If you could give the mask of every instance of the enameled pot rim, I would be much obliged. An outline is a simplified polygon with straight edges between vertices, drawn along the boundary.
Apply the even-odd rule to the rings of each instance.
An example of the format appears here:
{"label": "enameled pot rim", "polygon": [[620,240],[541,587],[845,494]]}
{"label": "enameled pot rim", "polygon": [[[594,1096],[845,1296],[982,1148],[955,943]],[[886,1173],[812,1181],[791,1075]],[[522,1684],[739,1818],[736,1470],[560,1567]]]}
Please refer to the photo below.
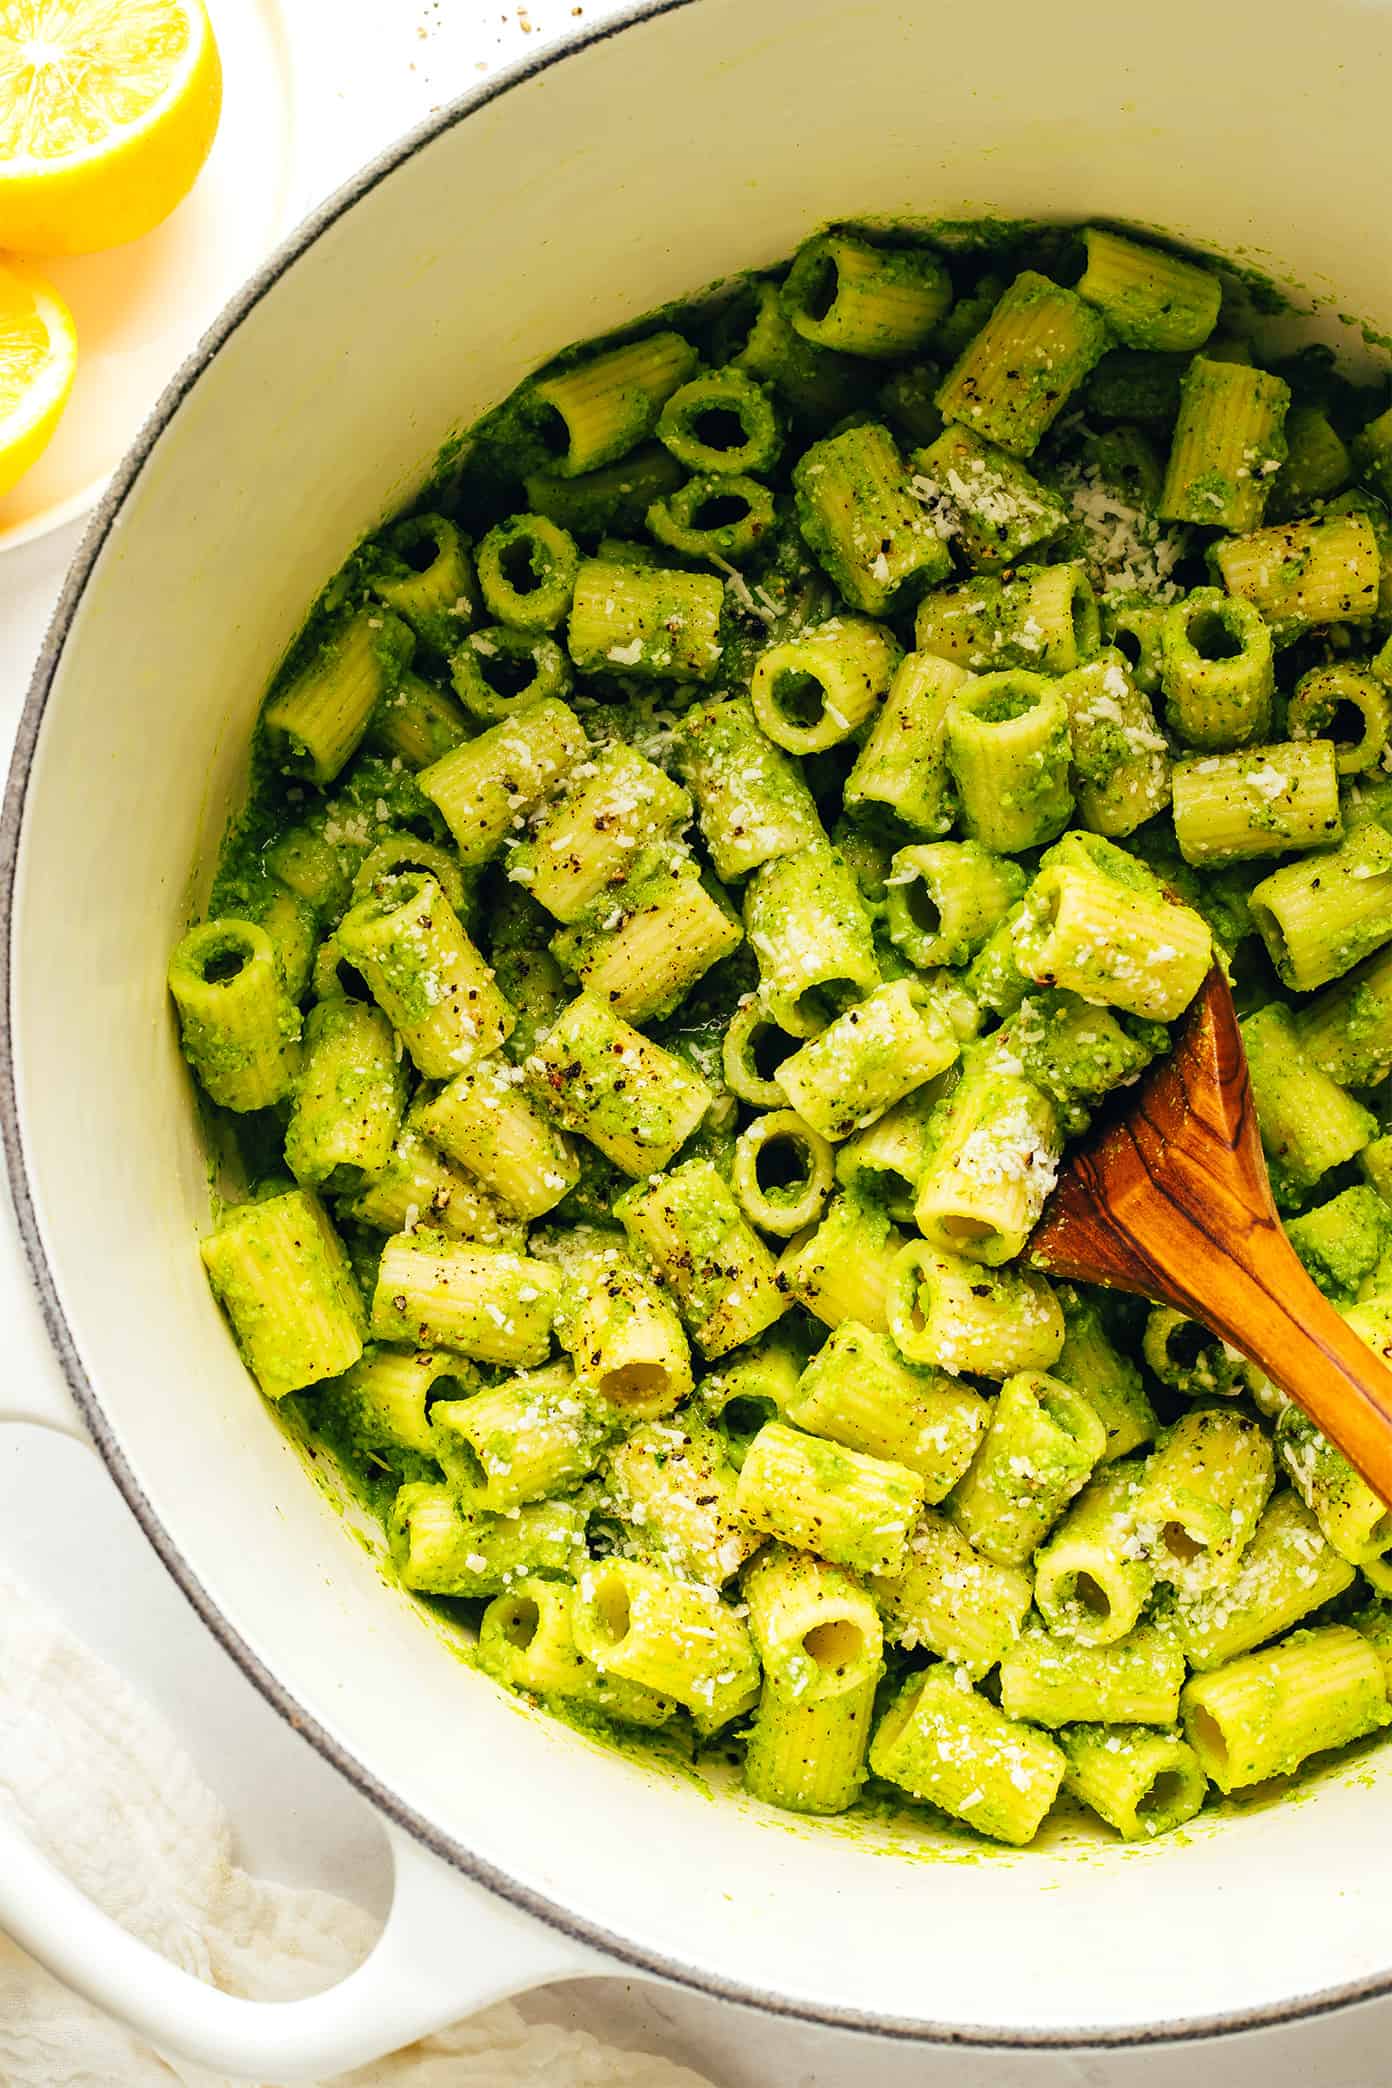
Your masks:
{"label": "enameled pot rim", "polygon": [[565,1906],[538,1895],[415,1812],[312,1718],[221,1612],[131,1470],[106,1418],[62,1307],[36,1213],[20,1123],[14,1051],[14,953],[16,877],[27,799],[39,735],[65,648],[89,581],[150,454],[207,368],[281,276],[366,195],[434,141],[514,89],[574,56],[702,0],[639,0],[624,11],[527,60],[519,61],[436,111],[339,188],[284,241],[221,313],[162,394],[91,518],[67,578],[33,673],[17,733],[0,819],[0,1134],[21,1237],[48,1330],[78,1408],[116,1485],[162,1562],[209,1631],[271,1707],[382,1814],[454,1869],[554,1929],[622,1964],[728,2002],[824,2027],[928,2045],[1017,2051],[1147,2047],[1224,2036],[1305,2020],[1392,1994],[1392,1972],[1254,2010],[1117,2028],[1083,2026],[1051,2031],[1006,2031],[987,2025],[948,2025],[839,2007],[833,2001],[803,2002],[683,1964],[576,1916]]}

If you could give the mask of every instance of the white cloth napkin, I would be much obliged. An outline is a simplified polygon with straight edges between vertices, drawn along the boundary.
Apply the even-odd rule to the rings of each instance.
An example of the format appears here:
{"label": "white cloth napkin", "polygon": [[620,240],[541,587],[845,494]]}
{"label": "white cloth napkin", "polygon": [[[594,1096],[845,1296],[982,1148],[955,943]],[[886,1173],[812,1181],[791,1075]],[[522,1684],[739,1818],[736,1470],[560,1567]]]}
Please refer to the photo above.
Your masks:
{"label": "white cloth napkin", "polygon": [[[235,1865],[230,1821],[167,1725],[116,1673],[64,1628],[20,1582],[0,1571],[0,1803],[12,1809],[44,1852],[114,1918],[179,1965],[227,1992],[261,2000],[291,1999],[322,1988],[362,1961],[379,1925],[360,1908],[325,1893],[289,1888],[251,1878]],[[586,2034],[529,2021],[513,2006],[501,2006],[340,2080],[337,2088],[710,2088],[695,2075],[660,2058],[619,2051]],[[222,2088],[222,2077],[160,2057],[138,2038],[62,1987],[0,1935],[0,2085],[19,2088]]]}

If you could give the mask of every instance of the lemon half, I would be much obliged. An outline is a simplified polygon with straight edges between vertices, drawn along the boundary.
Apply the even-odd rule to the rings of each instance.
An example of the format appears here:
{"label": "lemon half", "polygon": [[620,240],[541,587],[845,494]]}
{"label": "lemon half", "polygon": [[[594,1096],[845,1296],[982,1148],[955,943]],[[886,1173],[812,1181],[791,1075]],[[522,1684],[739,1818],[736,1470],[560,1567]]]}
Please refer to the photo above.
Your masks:
{"label": "lemon half", "polygon": [[7,492],[38,458],[52,436],[66,404],[74,378],[77,359],[76,335],[70,312],[55,292],[28,268],[0,261],[0,496]]}
{"label": "lemon half", "polygon": [[218,49],[201,0],[0,0],[0,248],[32,254],[70,254],[94,251],[138,238],[162,221],[189,192],[211,148],[221,109],[222,77]]}

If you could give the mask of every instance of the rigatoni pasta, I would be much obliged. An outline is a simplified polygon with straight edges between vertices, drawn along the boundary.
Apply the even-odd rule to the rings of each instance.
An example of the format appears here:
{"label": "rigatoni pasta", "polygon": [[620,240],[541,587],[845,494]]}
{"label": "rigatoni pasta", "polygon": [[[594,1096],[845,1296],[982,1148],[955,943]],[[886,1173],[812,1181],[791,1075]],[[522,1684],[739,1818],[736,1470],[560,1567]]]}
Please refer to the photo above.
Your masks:
{"label": "rigatoni pasta", "polygon": [[690,344],[676,331],[662,331],[613,349],[530,384],[519,401],[524,418],[539,430],[540,445],[559,475],[572,480],[626,455],[654,431],[666,400],[695,370],[697,358]]}
{"label": "rigatoni pasta", "polygon": [[263,1109],[283,1099],[291,1091],[300,1063],[301,1016],[280,978],[271,941],[259,924],[238,920],[213,920],[191,930],[178,946],[169,964],[169,987],[179,1014],[182,1048],[209,1096],[223,1107],[240,1112]]}
{"label": "rigatoni pasta", "polygon": [[793,469],[793,482],[802,534],[847,602],[868,617],[883,617],[908,604],[951,572],[951,557],[916,497],[907,468],[886,428],[869,422],[853,427],[808,448]]}
{"label": "rigatoni pasta", "polygon": [[736,1498],[737,1472],[728,1437],[717,1425],[689,1412],[644,1422],[613,1444],[605,1461],[600,1509],[617,1515],[623,1532],[616,1549],[700,1584],[723,1588],[764,1542],[739,1515]]}
{"label": "rigatoni pasta", "polygon": [[382,1534],[381,1561],[496,1684],[595,1732],[658,1733],[674,1757],[741,1757],[746,1803],[830,1817],[895,1787],[998,1841],[1028,1842],[1064,1789],[1109,1833],[1137,1843],[1179,1828],[1202,1806],[1388,1722],[1392,1514],[1274,1382],[1184,1314],[1044,1278],[1029,1243],[1070,1141],[1163,1054],[1214,962],[1233,976],[1268,1169],[1293,1250],[1374,1351],[1392,1350],[1392,786],[1392,546],[1389,418],[1312,356],[1291,363],[1225,299],[1223,267],[1117,226],[1021,235],[830,228],[782,266],[557,357],[481,420],[405,515],[356,551],[315,604],[262,708],[248,801],[168,977],[227,1196],[201,1251],[234,1340],[288,1433],[335,1463]]}
{"label": "rigatoni pasta", "polygon": [[674,756],[695,800],[702,832],[718,877],[728,881],[739,880],[769,861],[825,839],[815,802],[797,765],[763,734],[747,698],[726,698],[687,712]]}
{"label": "rigatoni pasta", "polygon": [[629,746],[612,742],[570,772],[568,793],[538,820],[528,841],[510,854],[510,878],[526,886],[534,898],[564,925],[580,917],[608,885],[622,879],[631,863],[650,840],[690,818],[691,799],[665,772]]}
{"label": "rigatoni pasta", "polygon": [[852,1804],[864,1779],[875,1691],[880,1676],[883,1633],[879,1615],[863,1585],[847,1572],[812,1554],[775,1545],[767,1547],[745,1570],[742,1587],[748,1607],[750,1630],[763,1667],[763,1688],[751,1728],[744,1766],[746,1787],[756,1796],[793,1811],[831,1814]]}
{"label": "rigatoni pasta", "polygon": [[990,1406],[974,1389],[947,1373],[907,1366],[886,1337],[854,1321],[842,1321],[807,1366],[782,1406],[783,1415],[800,1429],[908,1467],[922,1478],[926,1501],[941,1501],[970,1465],[990,1418]]}
{"label": "rigatoni pasta", "polygon": [[872,918],[844,859],[825,841],[763,865],[748,882],[744,903],[744,922],[759,969],[761,998],[781,1028],[800,1038],[814,1035],[847,1007],[866,998],[880,982],[880,967],[874,944]]}
{"label": "rigatoni pasta", "polygon": [[414,640],[410,629],[397,617],[365,607],[324,636],[316,650],[272,696],[262,717],[268,743],[284,766],[297,771],[319,786],[332,782],[359,746],[379,703],[389,696],[412,659]]}
{"label": "rigatoni pasta", "polygon": [[510,1033],[516,1017],[494,983],[492,972],[470,940],[436,880],[427,874],[406,872],[386,878],[373,894],[359,901],[339,924],[335,940],[339,952],[362,973],[422,1075],[443,1081],[497,1049]]}
{"label": "rigatoni pasta", "polygon": [[1136,1511],[1142,1492],[1144,1468],[1140,1460],[1129,1459],[1101,1464],[1034,1557],[1034,1600],[1046,1624],[1056,1636],[1089,1645],[1105,1645],[1125,1636],[1137,1623],[1155,1585],[1156,1576],[1137,1528]]}
{"label": "rigatoni pasta", "polygon": [[1220,864],[1322,847],[1343,838],[1336,752],[1331,740],[1312,739],[1246,749],[1236,754],[1198,756],[1175,764],[1172,781],[1175,835],[1182,855],[1191,865]]}
{"label": "rigatoni pasta", "polygon": [[500,1248],[478,1246],[423,1229],[393,1237],[382,1250],[371,1308],[371,1324],[376,1339],[407,1342],[419,1348],[446,1348],[488,1363],[521,1366],[540,1363],[548,1356],[559,1285],[555,1270],[547,1263]]}
{"label": "rigatoni pasta", "polygon": [[202,1243],[202,1257],[212,1288],[227,1312],[241,1352],[266,1396],[273,1399],[348,1370],[362,1355],[366,1330],[364,1308],[344,1250],[320,1202],[309,1192],[298,1190],[235,1208]]}
{"label": "rigatoni pasta", "polygon": [[1100,314],[1081,297],[1030,269],[1018,275],[939,388],[936,400],[945,419],[968,427],[1017,456],[1030,456],[1108,344],[1107,328]]}
{"label": "rigatoni pasta", "polygon": [[915,491],[926,500],[946,508],[952,536],[974,566],[987,571],[1010,566],[1060,534],[1068,524],[1068,507],[1060,496],[1033,476],[1018,458],[979,435],[972,427],[958,423],[948,425],[935,441],[911,454]]}
{"label": "rigatoni pasta", "polygon": [[1356,1578],[1354,1567],[1328,1541],[1299,1493],[1289,1489],[1273,1496],[1243,1554],[1236,1578],[1224,1586],[1179,1597],[1173,1619],[1190,1668],[1204,1673],[1275,1638],[1350,1587]]}
{"label": "rigatoni pasta", "polygon": [[532,1575],[569,1576],[578,1570],[583,1554],[583,1517],[573,1500],[535,1501],[509,1515],[497,1516],[472,1510],[452,1486],[416,1480],[401,1487],[392,1502],[387,1527],[392,1559],[404,1587],[420,1593],[474,1601],[490,1598]]}
{"label": "rigatoni pasta", "polygon": [[575,1703],[623,1726],[654,1729],[669,1723],[678,1709],[676,1701],[617,1676],[606,1676],[574,1646],[575,1589],[567,1582],[533,1576],[515,1579],[507,1590],[490,1601],[479,1620],[478,1667],[507,1686],[546,1701]]}
{"label": "rigatoni pasta", "polygon": [[832,1150],[826,1139],[793,1110],[776,1110],[754,1118],[736,1141],[731,1174],[732,1187],[748,1219],[763,1233],[786,1238],[817,1223],[834,1185]]}
{"label": "rigatoni pasta", "polygon": [[909,1531],[924,1500],[924,1483],[917,1474],[891,1460],[856,1452],[771,1420],[751,1444],[740,1471],[736,1499],[741,1517],[755,1529],[862,1573],[892,1574],[903,1565]]}
{"label": "rigatoni pasta", "polygon": [[878,1775],[933,1803],[992,1838],[1019,1845],[1032,1840],[1056,1796],[1066,1767],[1065,1756],[1047,1736],[1013,1719],[977,1691],[960,1685],[941,1663],[907,1684],[874,1733],[869,1763]]}
{"label": "rigatoni pasta", "polygon": [[592,996],[616,1015],[636,1024],[670,1012],[701,977],[739,944],[742,931],[720,896],[711,890],[694,861],[678,847],[656,844],[640,853],[618,890],[602,892],[575,921],[553,935],[550,947],[559,964]]}
{"label": "rigatoni pasta", "polygon": [[585,1566],[579,1575],[573,1627],[577,1650],[605,1675],[638,1684],[685,1705],[706,1732],[715,1732],[752,1706],[759,1692],[759,1663],[746,1626],[709,1586],[673,1578],[654,1567],[615,1558]]}
{"label": "rigatoni pasta", "polygon": [[461,1400],[436,1399],[430,1410],[434,1455],[459,1498],[470,1508],[506,1515],[532,1501],[568,1492],[596,1466],[608,1432],[610,1418],[564,1362],[522,1374]]}
{"label": "rigatoni pasta", "polygon": [[1183,1654],[1167,1627],[1143,1622],[1123,1637],[1101,1645],[1058,1639],[1042,1629],[1025,1630],[1000,1663],[1001,1706],[1007,1714],[1039,1726],[1057,1728],[1088,1720],[1105,1725],[1175,1725],[1186,1670]]}
{"label": "rigatoni pasta", "polygon": [[947,1070],[959,1056],[957,1036],[926,990],[906,979],[876,988],[781,1063],[778,1084],[805,1121],[824,1138],[838,1143],[852,1131],[866,1127],[909,1093]]}
{"label": "rigatoni pasta", "polygon": [[524,1070],[495,1056],[454,1077],[421,1112],[421,1128],[438,1149],[476,1177],[505,1206],[526,1221],[538,1219],[557,1204],[579,1179],[580,1163],[571,1144],[527,1094]]}
{"label": "rigatoni pasta", "polygon": [[1051,1098],[1019,1070],[1008,1046],[983,1041],[969,1047],[960,1082],[940,1106],[934,1148],[917,1185],[913,1214],[922,1237],[949,1253],[993,1267],[1018,1257],[1056,1181],[1063,1140],[1058,1113]]}
{"label": "rigatoni pasta", "polygon": [[889,1267],[885,1312],[893,1342],[908,1361],[1003,1380],[1019,1371],[1048,1369],[1063,1347],[1064,1327],[1058,1303],[1046,1279],[1028,1270],[1010,1267],[993,1268],[932,1247],[922,1240],[901,1246]]}
{"label": "rigatoni pasta", "polygon": [[561,780],[587,744],[578,718],[557,696],[547,696],[528,704],[420,773],[419,788],[440,811],[464,865],[474,866],[490,860],[515,831],[514,821],[539,805]]}
{"label": "rigatoni pasta", "polygon": [[1290,401],[1290,388],[1280,376],[1242,363],[1198,356],[1190,364],[1181,385],[1180,404],[1158,509],[1163,518],[1218,527],[1237,532],[1252,530],[1261,521],[1272,479],[1285,460],[1284,422]]}
{"label": "rigatoni pasta", "polygon": [[1383,1666],[1374,1648],[1357,1631],[1335,1624],[1315,1631],[1297,1632],[1273,1648],[1239,1658],[1214,1671],[1191,1678],[1181,1695],[1185,1734],[1207,1776],[1225,1792],[1293,1771],[1312,1753],[1357,1739],[1387,1723],[1390,1715]]}
{"label": "rigatoni pasta", "polygon": [[761,654],[750,685],[755,717],[766,736],[785,751],[802,756],[826,751],[849,739],[870,718],[888,691],[902,654],[891,632],[865,618],[836,618]]}
{"label": "rigatoni pasta", "polygon": [[1274,644],[1288,644],[1307,629],[1330,620],[1365,624],[1378,613],[1381,556],[1372,525],[1366,515],[1354,513],[1301,520],[1230,538],[1216,546],[1215,560],[1229,595],[1255,608],[1271,631]]}
{"label": "rigatoni pasta", "polygon": [[793,1238],[779,1260],[778,1273],[789,1296],[831,1329],[853,1319],[876,1331],[886,1330],[890,1282],[895,1259],[903,1246],[903,1236],[874,1198],[853,1191],[834,1197],[819,1225]]}
{"label": "rigatoni pasta", "polygon": [[875,813],[883,808],[913,832],[931,837],[948,832],[954,818],[945,747],[946,717],[952,698],[969,680],[967,670],[930,652],[912,651],[904,656],[845,785],[844,797],[848,810]]}
{"label": "rigatoni pasta", "polygon": [[927,1509],[912,1528],[904,1571],[875,1583],[888,1637],[906,1650],[924,1649],[977,1680],[998,1665],[1018,1637],[1031,1604],[1031,1576],[1023,1569],[997,1563],[975,1549],[945,1516]]}
{"label": "rigatoni pasta", "polygon": [[626,1191],[614,1208],[635,1247],[652,1264],[674,1294],[694,1340],[707,1356],[718,1356],[769,1329],[787,1308],[788,1300],[769,1250],[749,1225],[720,1174],[710,1162],[697,1159]]}
{"label": "rigatoni pasta", "polygon": [[782,305],[795,331],[818,346],[890,361],[925,344],[952,301],[951,279],[941,259],[929,247],[881,246],[848,233],[831,233],[814,238],[799,250],[782,291]]}
{"label": "rigatoni pasta", "polygon": [[1083,1398],[1043,1372],[1021,1371],[1004,1380],[979,1452],[950,1499],[949,1514],[974,1547],[999,1564],[1021,1565],[1030,1558],[1100,1459],[1106,1443],[1102,1424]]}
{"label": "rigatoni pasta", "polygon": [[419,638],[438,652],[448,655],[478,614],[477,590],[466,541],[455,523],[441,514],[417,513],[391,528],[374,551],[369,579],[370,591],[410,625]]}
{"label": "rigatoni pasta", "polygon": [[1197,1755],[1180,1736],[1140,1727],[1080,1724],[1062,1730],[1057,1737],[1067,1760],[1063,1786],[1129,1841],[1144,1840],[1186,1824],[1201,1808],[1207,1792],[1207,1775]]}

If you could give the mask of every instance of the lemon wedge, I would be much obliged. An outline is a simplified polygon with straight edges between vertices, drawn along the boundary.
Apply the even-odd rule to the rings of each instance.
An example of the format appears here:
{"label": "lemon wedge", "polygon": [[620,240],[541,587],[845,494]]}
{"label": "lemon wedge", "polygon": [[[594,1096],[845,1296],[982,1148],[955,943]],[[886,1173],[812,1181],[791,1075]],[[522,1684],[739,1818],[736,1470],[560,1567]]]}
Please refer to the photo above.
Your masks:
{"label": "lemon wedge", "polygon": [[37,459],[53,435],[71,390],[77,362],[76,330],[67,307],[48,285],[24,266],[0,260],[0,495],[6,494]]}
{"label": "lemon wedge", "polygon": [[201,0],[0,0],[0,246],[27,254],[70,254],[94,251],[136,239],[162,221],[189,192],[211,148],[221,108],[222,75],[217,45]]}

